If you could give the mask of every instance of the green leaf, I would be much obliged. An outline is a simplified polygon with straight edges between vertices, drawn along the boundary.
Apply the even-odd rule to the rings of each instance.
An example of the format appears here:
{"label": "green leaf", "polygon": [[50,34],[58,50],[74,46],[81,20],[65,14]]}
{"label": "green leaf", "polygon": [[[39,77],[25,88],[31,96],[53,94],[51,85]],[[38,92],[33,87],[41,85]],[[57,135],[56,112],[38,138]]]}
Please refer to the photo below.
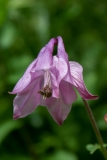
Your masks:
{"label": "green leaf", "polygon": [[88,144],[86,147],[86,149],[91,153],[89,154],[93,154],[97,149],[100,149],[100,145],[98,144],[92,145],[94,144]]}
{"label": "green leaf", "polygon": [[102,145],[105,147],[107,147],[107,144]]}
{"label": "green leaf", "polygon": [[[91,153],[89,154],[93,154],[97,149],[100,149],[100,145],[98,144],[93,144],[95,145],[91,144],[88,144],[86,147],[86,149]],[[107,144],[103,144],[104,147],[107,147]]]}

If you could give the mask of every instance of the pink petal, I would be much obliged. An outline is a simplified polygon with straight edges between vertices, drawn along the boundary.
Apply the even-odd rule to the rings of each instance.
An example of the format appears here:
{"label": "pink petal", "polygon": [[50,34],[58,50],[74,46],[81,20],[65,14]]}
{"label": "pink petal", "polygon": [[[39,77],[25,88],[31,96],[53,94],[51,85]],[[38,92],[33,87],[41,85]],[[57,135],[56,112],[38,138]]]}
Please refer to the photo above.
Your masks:
{"label": "pink petal", "polygon": [[22,92],[30,83],[32,83],[33,80],[39,77],[43,76],[43,71],[36,71],[36,73],[33,73],[33,71],[31,72],[29,72],[30,67],[31,69],[31,64],[26,71],[23,76],[17,83],[14,88],[12,92],[9,92],[10,94],[14,94]]}
{"label": "pink petal", "polygon": [[37,60],[34,60],[28,67],[21,79],[18,81],[14,88],[12,92],[8,92],[11,94],[15,94],[21,92],[31,81],[31,76],[30,71],[33,67],[34,66],[36,65]]}
{"label": "pink petal", "polygon": [[53,92],[52,96],[58,98],[59,96],[59,86],[60,82],[64,77],[67,73],[67,68],[68,70],[67,65],[64,59],[60,58],[57,58],[55,55],[53,58],[53,65],[50,69],[51,80]]}
{"label": "pink petal", "polygon": [[73,88],[72,84],[69,83],[63,80],[62,80],[60,84],[60,90],[61,96],[63,100],[63,101],[65,104],[70,105],[75,101],[76,101],[77,97],[77,96]]}
{"label": "pink petal", "polygon": [[52,38],[45,47],[42,48],[39,53],[38,58],[37,64],[35,69],[40,69],[38,70],[42,69],[46,69],[50,68],[51,64],[52,66],[53,60],[52,58],[54,57],[52,57],[54,46],[56,42],[56,39],[54,38]]}
{"label": "pink petal", "polygon": [[51,82],[52,92],[52,97],[60,98],[59,97],[59,87],[58,83],[54,74],[50,72],[51,74],[50,73],[51,78]]}
{"label": "pink petal", "polygon": [[[41,74],[38,72],[36,72],[42,70],[42,69],[46,70],[44,69],[49,69],[53,62],[52,57],[53,49],[55,44],[57,40],[54,38],[52,38],[46,46],[42,48],[37,58],[37,59],[34,60],[29,66],[23,76],[18,82],[14,88],[12,92],[9,93],[13,94],[18,93],[22,91],[32,80],[33,77],[35,77],[35,78],[39,76]],[[35,73],[33,74],[31,76],[31,73]]]}
{"label": "pink petal", "polygon": [[42,105],[46,106],[49,112],[53,118],[56,122],[57,123],[60,125],[62,125],[63,122],[67,117],[71,109],[71,106],[73,102],[77,99],[77,96],[74,90],[73,89],[71,84],[67,82],[62,80],[60,84],[60,93],[59,98],[56,98],[52,97],[48,98],[45,100],[41,100],[41,105]]}
{"label": "pink petal", "polygon": [[82,98],[83,97],[85,100],[96,99],[99,97],[95,95],[93,95],[90,93],[88,91],[84,83],[83,76],[82,75],[82,71],[83,71],[82,67],[79,63],[75,62],[69,62],[70,66],[71,78],[72,84],[76,87],[79,92]]}
{"label": "pink petal", "polygon": [[68,82],[71,83],[71,79],[70,68],[68,59],[68,55],[65,50],[64,44],[62,38],[59,36],[57,37],[58,41],[58,53],[57,54],[58,58],[62,58],[66,63],[66,67],[67,73],[63,79]]}
{"label": "pink petal", "polygon": [[58,54],[57,52],[58,59],[59,57],[64,59],[67,60],[68,60],[68,56],[65,50],[65,49],[62,37],[59,36],[57,37],[58,41]]}
{"label": "pink petal", "polygon": [[56,98],[50,97],[51,98],[47,98],[45,104],[45,105],[47,108],[49,112],[57,124],[62,125],[63,121],[65,120],[69,113],[71,109],[71,105],[67,105],[63,103],[63,101],[61,97],[60,98]]}
{"label": "pink petal", "polygon": [[38,91],[41,89],[43,78],[40,77],[38,78],[33,82],[22,92],[16,96],[13,103],[14,107],[14,119],[20,118],[24,117],[34,111],[34,110],[40,103],[40,99],[41,95],[37,93],[39,92]]}

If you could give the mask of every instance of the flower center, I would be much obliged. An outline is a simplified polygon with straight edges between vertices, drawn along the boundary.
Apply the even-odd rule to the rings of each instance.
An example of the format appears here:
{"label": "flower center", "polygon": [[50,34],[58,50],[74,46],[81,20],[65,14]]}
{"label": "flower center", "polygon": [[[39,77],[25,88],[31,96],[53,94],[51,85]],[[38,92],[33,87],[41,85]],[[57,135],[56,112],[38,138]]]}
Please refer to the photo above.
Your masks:
{"label": "flower center", "polygon": [[43,88],[39,91],[37,92],[43,96],[43,100],[44,99],[48,98],[52,96],[52,91],[51,84],[50,75],[49,71],[45,71],[44,74],[44,83]]}
{"label": "flower center", "polygon": [[52,94],[52,89],[48,86],[50,85],[45,85],[47,86],[43,88],[39,91],[37,92],[40,93],[43,97],[43,99],[49,98]]}

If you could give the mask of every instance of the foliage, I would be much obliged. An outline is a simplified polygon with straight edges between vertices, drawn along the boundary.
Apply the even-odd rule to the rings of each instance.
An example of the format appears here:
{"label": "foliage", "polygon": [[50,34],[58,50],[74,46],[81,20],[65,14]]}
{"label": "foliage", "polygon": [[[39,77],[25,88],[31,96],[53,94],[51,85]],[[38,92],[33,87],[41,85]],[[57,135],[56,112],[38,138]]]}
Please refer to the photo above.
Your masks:
{"label": "foliage", "polygon": [[[97,149],[100,149],[100,145],[98,144],[92,145],[94,144],[88,144],[86,147],[86,149],[91,153],[89,154],[93,154]],[[107,147],[107,144],[104,144],[104,147]]]}

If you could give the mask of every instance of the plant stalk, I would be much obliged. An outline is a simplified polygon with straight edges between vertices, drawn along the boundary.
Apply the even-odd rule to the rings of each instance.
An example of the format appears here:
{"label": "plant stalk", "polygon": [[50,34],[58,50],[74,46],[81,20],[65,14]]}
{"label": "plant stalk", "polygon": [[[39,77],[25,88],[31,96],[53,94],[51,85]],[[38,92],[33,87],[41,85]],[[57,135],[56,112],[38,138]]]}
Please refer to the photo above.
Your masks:
{"label": "plant stalk", "polygon": [[94,117],[90,107],[87,101],[83,99],[84,104],[87,112],[89,116],[89,118],[91,122],[92,126],[96,136],[101,148],[102,153],[106,160],[107,160],[107,151],[105,147],[104,146],[103,140],[100,133],[97,125]]}

